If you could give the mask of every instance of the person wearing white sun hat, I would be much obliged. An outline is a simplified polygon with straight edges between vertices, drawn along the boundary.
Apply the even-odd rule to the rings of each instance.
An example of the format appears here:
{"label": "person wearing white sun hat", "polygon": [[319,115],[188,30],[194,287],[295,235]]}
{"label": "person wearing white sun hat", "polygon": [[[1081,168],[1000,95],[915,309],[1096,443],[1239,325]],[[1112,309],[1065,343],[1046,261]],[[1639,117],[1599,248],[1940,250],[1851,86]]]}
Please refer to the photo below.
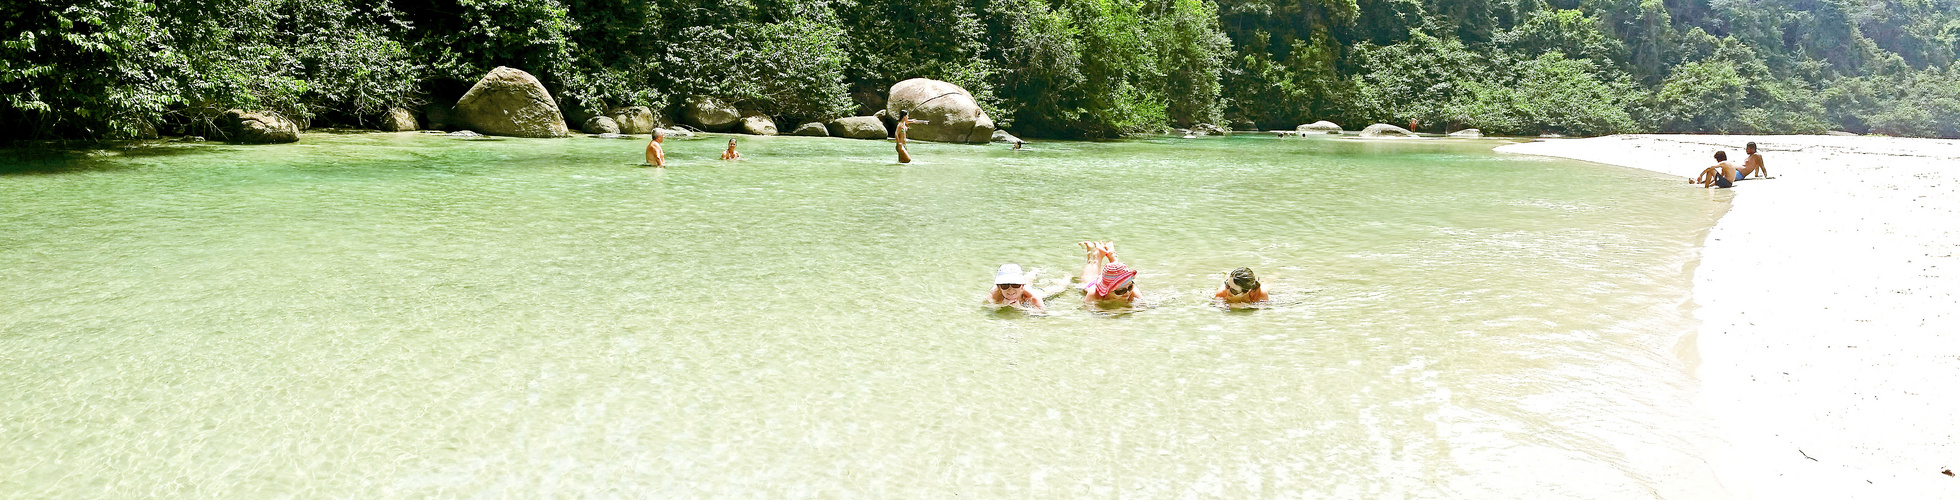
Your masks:
{"label": "person wearing white sun hat", "polygon": [[1040,310],[1045,307],[1042,298],[1028,288],[1031,276],[1023,271],[1018,264],[1009,263],[1000,266],[995,275],[995,287],[990,293],[988,304],[998,306],[1011,306],[1019,308]]}

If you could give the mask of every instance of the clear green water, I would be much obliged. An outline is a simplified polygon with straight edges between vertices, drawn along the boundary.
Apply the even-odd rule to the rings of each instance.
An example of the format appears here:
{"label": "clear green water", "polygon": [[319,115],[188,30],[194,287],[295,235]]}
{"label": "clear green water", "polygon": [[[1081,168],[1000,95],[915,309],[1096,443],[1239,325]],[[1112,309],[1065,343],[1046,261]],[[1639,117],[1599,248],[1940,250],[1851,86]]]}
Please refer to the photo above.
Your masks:
{"label": "clear green water", "polygon": [[[1686,305],[1698,241],[1728,201],[1660,174],[1488,152],[1492,142],[1250,138],[1035,144],[1036,149],[916,143],[914,165],[894,164],[890,142],[744,136],[745,161],[712,160],[725,139],[670,142],[671,169],[634,168],[645,140],[460,140],[418,134],[310,135],[300,144],[273,146],[179,145],[94,155],[0,154],[0,497],[872,497],[1706,498],[1720,493],[1701,460],[1706,430],[1692,403],[1696,384],[1675,347],[1693,327]],[[1151,304],[1128,315],[1091,315],[1065,294],[1045,317],[993,312],[977,306],[1000,262],[1074,273],[1079,239],[1115,239]],[[1227,270],[1245,265],[1262,274],[1277,305],[1257,310],[1221,311],[1206,299]]]}

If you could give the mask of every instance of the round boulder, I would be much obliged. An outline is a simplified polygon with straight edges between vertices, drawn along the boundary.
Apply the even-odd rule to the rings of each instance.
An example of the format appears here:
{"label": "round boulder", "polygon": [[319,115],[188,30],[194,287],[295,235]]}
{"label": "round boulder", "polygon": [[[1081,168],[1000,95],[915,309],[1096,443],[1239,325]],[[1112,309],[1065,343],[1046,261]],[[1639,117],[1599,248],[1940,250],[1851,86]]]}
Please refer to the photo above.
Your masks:
{"label": "round boulder", "polygon": [[501,66],[492,70],[472,87],[457,103],[455,109],[458,118],[473,129],[491,135],[544,138],[569,136],[570,132],[555,101],[535,77],[521,70]]}
{"label": "round boulder", "polygon": [[1338,124],[1323,120],[1308,124],[1303,124],[1296,127],[1295,131],[1306,132],[1329,133],[1338,133],[1343,130]]}
{"label": "round boulder", "polygon": [[779,134],[777,127],[771,118],[761,115],[752,115],[743,118],[742,130],[746,133],[756,135],[774,136]]}
{"label": "round boulder", "polygon": [[886,108],[889,116],[896,118],[900,111],[910,111],[909,118],[927,122],[910,125],[908,139],[944,142],[985,143],[990,141],[996,126],[966,90],[947,82],[922,78],[914,78],[892,85]]}
{"label": "round boulder", "polygon": [[379,129],[385,131],[412,131],[419,130],[419,126],[413,113],[400,107],[391,107],[380,117]]}
{"label": "round boulder", "polygon": [[595,116],[586,120],[582,127],[583,131],[589,134],[618,134],[623,131],[612,118],[604,116]]}
{"label": "round boulder", "polygon": [[1480,138],[1484,136],[1479,129],[1470,128],[1468,129],[1464,129],[1449,133],[1448,136],[1452,137],[1469,138]]}
{"label": "round boulder", "polygon": [[1404,128],[1387,124],[1378,123],[1369,126],[1362,130],[1359,135],[1361,137],[1373,137],[1377,138],[1388,137],[1419,137],[1418,135]]}
{"label": "round boulder", "polygon": [[240,143],[286,143],[298,141],[299,126],[276,112],[248,112],[237,109],[230,109],[221,114],[216,121],[217,128],[225,140]]}
{"label": "round boulder", "polygon": [[1004,130],[995,130],[992,135],[991,142],[1000,143],[1020,143],[1024,141]]}
{"label": "round boulder", "polygon": [[884,122],[875,116],[857,116],[834,119],[825,124],[827,130],[830,136],[860,139],[882,140],[890,136]]}
{"label": "round boulder", "polygon": [[735,107],[717,98],[709,96],[691,96],[686,101],[682,118],[685,123],[708,132],[722,132],[730,130],[741,124],[743,117]]}
{"label": "round boulder", "polygon": [[806,136],[823,137],[829,135],[824,124],[816,122],[812,122],[802,124],[796,127],[791,135],[800,136]]}
{"label": "round boulder", "polygon": [[612,109],[608,115],[619,128],[619,133],[626,134],[650,134],[654,128],[672,125],[660,119],[648,108],[643,106],[630,106]]}

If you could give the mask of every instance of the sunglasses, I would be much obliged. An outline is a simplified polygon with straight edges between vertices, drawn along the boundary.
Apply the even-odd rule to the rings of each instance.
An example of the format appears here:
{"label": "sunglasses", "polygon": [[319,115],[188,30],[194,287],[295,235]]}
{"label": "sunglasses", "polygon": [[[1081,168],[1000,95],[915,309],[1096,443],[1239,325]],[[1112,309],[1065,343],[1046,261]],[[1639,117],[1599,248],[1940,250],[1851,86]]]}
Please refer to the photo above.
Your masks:
{"label": "sunglasses", "polygon": [[1132,290],[1134,286],[1126,286],[1120,289],[1115,290],[1110,293],[1111,296],[1125,295],[1129,294]]}
{"label": "sunglasses", "polygon": [[1024,285],[1020,284],[997,284],[997,287],[1002,290],[1015,289],[1021,288]]}

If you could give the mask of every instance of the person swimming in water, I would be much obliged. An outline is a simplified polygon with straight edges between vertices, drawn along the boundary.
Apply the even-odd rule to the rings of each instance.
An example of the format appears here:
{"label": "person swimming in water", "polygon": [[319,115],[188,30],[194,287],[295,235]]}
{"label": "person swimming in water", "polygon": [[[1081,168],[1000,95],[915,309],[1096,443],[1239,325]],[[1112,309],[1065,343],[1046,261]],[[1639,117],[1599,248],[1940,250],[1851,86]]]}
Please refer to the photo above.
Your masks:
{"label": "person swimming in water", "polygon": [[896,147],[898,158],[900,163],[909,163],[912,161],[906,148],[908,130],[910,124],[919,124],[930,123],[926,121],[911,119],[909,117],[909,110],[901,110],[898,115],[895,126],[894,137],[896,140]]}
{"label": "person swimming in water", "polygon": [[737,142],[735,138],[731,138],[728,143],[728,148],[721,156],[721,160],[739,160],[742,156],[740,153],[736,151]]}
{"label": "person swimming in water", "polygon": [[650,141],[647,146],[645,152],[647,165],[655,167],[665,167],[665,160],[664,151],[661,144],[664,138],[664,133],[660,130],[656,128],[652,132]]}
{"label": "person swimming in water", "polygon": [[1245,304],[1264,301],[1268,299],[1267,293],[1262,287],[1260,282],[1249,268],[1242,267],[1231,271],[1219,291],[1215,294],[1215,298],[1222,300],[1226,305]]}
{"label": "person swimming in water", "polygon": [[[1105,241],[1099,242],[1085,241],[1078,244],[1085,249],[1086,255],[1083,273],[1083,288],[1085,292],[1085,304],[1096,307],[1124,307],[1141,298],[1134,285],[1137,272],[1120,263],[1115,253],[1113,242]],[[1091,277],[1101,277],[1091,282]]]}
{"label": "person swimming in water", "polygon": [[987,305],[1000,307],[1007,306],[1027,310],[1045,310],[1044,297],[1059,292],[1066,287],[1066,277],[1052,290],[1035,289],[1031,284],[1039,270],[1024,272],[1018,264],[1009,263],[1001,265],[995,275],[995,287],[990,292]]}

